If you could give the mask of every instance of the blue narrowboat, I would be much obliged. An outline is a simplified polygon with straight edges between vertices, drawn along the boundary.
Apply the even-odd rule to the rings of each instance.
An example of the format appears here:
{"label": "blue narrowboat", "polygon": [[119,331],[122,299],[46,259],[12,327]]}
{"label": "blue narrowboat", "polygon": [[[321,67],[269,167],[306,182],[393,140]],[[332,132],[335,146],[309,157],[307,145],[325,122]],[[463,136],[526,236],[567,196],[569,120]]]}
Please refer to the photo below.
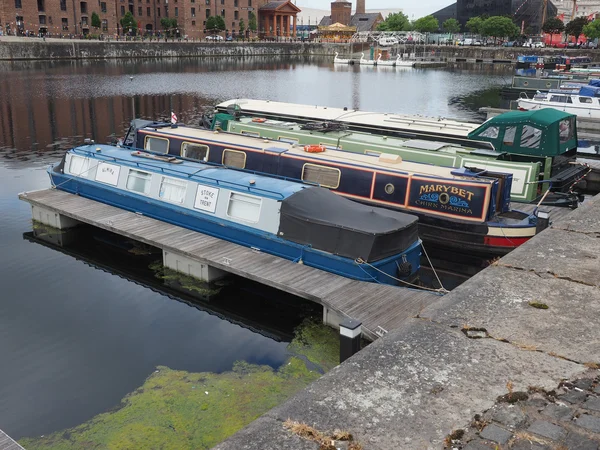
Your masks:
{"label": "blue narrowboat", "polygon": [[474,167],[459,169],[405,161],[399,155],[385,154],[359,154],[338,150],[329,146],[301,146],[291,142],[265,140],[259,138],[176,125],[160,124],[136,120],[125,138],[125,145],[164,154],[176,155],[229,167],[296,179],[328,188],[341,195],[358,202],[413,214],[419,217],[420,238],[436,246],[486,257],[506,254],[536,234],[536,216],[510,209],[511,174],[496,173]]}
{"label": "blue narrowboat", "polygon": [[413,281],[420,266],[421,245],[418,236],[418,219],[412,215],[361,205],[338,196],[323,188],[292,181],[242,172],[199,162],[142,151],[130,152],[118,147],[90,144],[69,150],[62,161],[49,169],[51,180],[56,188],[219,238],[352,279],[395,285]]}

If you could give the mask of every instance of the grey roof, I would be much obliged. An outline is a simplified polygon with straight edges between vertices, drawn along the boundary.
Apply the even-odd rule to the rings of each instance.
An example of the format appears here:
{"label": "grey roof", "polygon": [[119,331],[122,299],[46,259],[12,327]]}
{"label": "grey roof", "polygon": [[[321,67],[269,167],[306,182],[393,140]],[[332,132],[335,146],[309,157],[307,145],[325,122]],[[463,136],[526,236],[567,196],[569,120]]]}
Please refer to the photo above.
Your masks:
{"label": "grey roof", "polygon": [[272,1],[267,3],[260,7],[259,6],[259,10],[273,10],[282,5],[288,2],[286,1],[288,0],[284,1]]}
{"label": "grey roof", "polygon": [[[363,14],[354,14],[351,19],[349,26],[356,26],[358,31],[370,31],[374,30],[374,22],[382,15],[379,13],[365,13]],[[327,26],[332,25],[331,16],[324,16],[318,26]]]}

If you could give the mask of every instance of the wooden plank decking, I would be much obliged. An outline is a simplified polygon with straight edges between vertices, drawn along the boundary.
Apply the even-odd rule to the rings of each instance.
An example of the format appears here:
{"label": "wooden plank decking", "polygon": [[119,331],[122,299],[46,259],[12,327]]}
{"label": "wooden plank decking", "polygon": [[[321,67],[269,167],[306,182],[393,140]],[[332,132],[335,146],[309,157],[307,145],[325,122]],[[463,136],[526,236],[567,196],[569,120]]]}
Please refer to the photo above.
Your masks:
{"label": "wooden plank decking", "polygon": [[20,199],[74,219],[165,250],[181,254],[200,262],[281,290],[323,305],[343,317],[349,317],[362,321],[364,335],[371,340],[376,339],[381,328],[389,332],[399,327],[406,319],[416,316],[422,308],[440,299],[438,295],[428,292],[352,280],[261,252],[200,233],[78,196],[53,189],[48,189],[20,194]]}
{"label": "wooden plank decking", "polygon": [[0,450],[24,450],[24,448],[11,438],[5,433],[1,430],[0,431]]}

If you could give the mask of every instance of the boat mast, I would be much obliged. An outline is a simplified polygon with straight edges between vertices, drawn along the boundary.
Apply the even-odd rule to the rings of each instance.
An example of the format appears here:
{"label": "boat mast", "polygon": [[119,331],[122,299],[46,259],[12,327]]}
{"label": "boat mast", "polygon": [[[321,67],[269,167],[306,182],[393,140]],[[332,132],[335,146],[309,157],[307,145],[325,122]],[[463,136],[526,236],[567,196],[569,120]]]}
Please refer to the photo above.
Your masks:
{"label": "boat mast", "polygon": [[571,20],[575,19],[576,12],[577,8],[577,0],[573,0],[573,6]]}
{"label": "boat mast", "polygon": [[542,19],[541,23],[543,28],[543,26],[546,21],[547,11],[547,4],[548,0],[543,0],[543,4]]}

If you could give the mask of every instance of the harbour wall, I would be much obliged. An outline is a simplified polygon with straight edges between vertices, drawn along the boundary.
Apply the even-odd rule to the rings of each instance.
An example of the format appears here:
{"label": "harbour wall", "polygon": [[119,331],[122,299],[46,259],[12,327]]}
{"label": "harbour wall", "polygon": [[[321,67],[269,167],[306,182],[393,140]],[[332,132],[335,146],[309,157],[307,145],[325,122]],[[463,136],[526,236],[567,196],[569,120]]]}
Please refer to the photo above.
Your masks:
{"label": "harbour wall", "polygon": [[[144,58],[199,57],[217,57],[221,56],[236,57],[270,56],[332,56],[337,52],[341,55],[356,55],[360,56],[360,52],[368,52],[370,47],[368,43],[360,44],[312,42],[254,42],[238,43],[227,42],[219,43],[197,42],[167,42],[147,41],[143,42],[52,39],[0,37],[0,60],[91,59]],[[538,49],[493,47],[467,47],[427,45],[399,45],[397,49],[404,52],[434,57],[448,61],[465,61],[506,62],[515,61],[518,55],[536,54],[541,56],[567,54],[573,56],[595,56],[595,50]]]}

